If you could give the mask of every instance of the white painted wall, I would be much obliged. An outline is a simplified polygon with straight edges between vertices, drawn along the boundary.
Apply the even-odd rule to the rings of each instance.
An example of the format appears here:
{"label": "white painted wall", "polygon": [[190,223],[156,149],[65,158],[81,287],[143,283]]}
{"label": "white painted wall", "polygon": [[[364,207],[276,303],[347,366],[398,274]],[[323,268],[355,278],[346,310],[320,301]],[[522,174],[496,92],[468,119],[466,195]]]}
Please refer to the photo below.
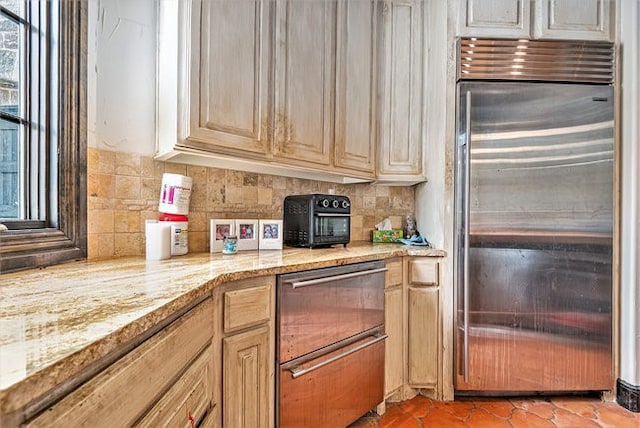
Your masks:
{"label": "white painted wall", "polygon": [[157,0],[89,0],[88,81],[88,146],[103,149],[152,155],[155,149],[155,134],[156,18]]}
{"label": "white painted wall", "polygon": [[640,309],[640,279],[638,275],[638,267],[640,263],[639,238],[639,225],[640,201],[638,197],[640,178],[640,152],[638,148],[640,139],[640,0],[620,0],[620,26],[619,33],[621,46],[622,74],[621,84],[622,108],[621,158],[622,162],[622,203],[621,236],[623,237],[621,251],[621,289],[620,293],[621,315],[620,378],[633,385],[640,386]]}

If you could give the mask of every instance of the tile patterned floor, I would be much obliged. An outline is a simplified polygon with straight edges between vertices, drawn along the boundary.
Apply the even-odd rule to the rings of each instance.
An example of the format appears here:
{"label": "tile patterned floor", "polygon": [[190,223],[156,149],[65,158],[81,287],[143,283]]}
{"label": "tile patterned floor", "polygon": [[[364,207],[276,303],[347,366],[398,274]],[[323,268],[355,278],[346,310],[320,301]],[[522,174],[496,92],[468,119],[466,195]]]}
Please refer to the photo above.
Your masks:
{"label": "tile patterned floor", "polygon": [[422,396],[418,396],[410,400],[395,404],[388,404],[386,413],[381,417],[373,414],[365,416],[348,428],[426,428],[430,427],[445,428],[599,428],[640,428],[640,415],[629,411],[613,402],[605,402],[597,398],[573,397],[529,398],[505,398],[501,399],[487,398],[460,398],[453,402],[438,402]]}

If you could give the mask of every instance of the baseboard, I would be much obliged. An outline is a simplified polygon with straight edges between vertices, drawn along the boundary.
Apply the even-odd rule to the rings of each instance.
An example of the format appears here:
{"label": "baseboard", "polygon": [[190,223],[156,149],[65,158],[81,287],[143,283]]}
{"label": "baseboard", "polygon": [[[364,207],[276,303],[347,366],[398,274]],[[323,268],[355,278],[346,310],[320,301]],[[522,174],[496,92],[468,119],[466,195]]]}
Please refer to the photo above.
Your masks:
{"label": "baseboard", "polygon": [[616,400],[620,405],[633,412],[638,413],[640,412],[640,386],[630,384],[618,378],[617,383],[617,396]]}

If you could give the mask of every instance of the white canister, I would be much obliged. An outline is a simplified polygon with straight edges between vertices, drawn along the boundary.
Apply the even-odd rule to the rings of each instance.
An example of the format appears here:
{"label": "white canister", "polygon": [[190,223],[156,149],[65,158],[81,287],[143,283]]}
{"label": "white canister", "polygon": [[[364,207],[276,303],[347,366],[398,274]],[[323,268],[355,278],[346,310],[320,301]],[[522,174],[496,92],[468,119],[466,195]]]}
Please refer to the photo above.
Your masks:
{"label": "white canister", "polygon": [[188,215],[190,198],[192,186],[192,178],[178,174],[164,173],[163,176],[160,195],[159,211],[163,213],[182,215]]}
{"label": "white canister", "polygon": [[173,215],[164,213],[160,215],[160,222],[169,225],[170,229],[170,252],[171,256],[188,254],[188,217],[183,215]]}
{"label": "white canister", "polygon": [[169,259],[171,254],[171,226],[165,222],[160,222],[156,220],[146,220],[145,226],[146,254],[146,260],[160,260]]}

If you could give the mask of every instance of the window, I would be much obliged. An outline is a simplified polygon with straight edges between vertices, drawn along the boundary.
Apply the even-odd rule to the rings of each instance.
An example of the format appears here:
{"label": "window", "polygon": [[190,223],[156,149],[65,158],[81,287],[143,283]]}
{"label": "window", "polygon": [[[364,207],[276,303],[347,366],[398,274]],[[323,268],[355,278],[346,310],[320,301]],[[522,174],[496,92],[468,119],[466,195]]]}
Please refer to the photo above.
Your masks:
{"label": "window", "polygon": [[0,233],[0,273],[69,261],[86,257],[86,34],[86,0],[0,0],[0,222],[9,229]]}

